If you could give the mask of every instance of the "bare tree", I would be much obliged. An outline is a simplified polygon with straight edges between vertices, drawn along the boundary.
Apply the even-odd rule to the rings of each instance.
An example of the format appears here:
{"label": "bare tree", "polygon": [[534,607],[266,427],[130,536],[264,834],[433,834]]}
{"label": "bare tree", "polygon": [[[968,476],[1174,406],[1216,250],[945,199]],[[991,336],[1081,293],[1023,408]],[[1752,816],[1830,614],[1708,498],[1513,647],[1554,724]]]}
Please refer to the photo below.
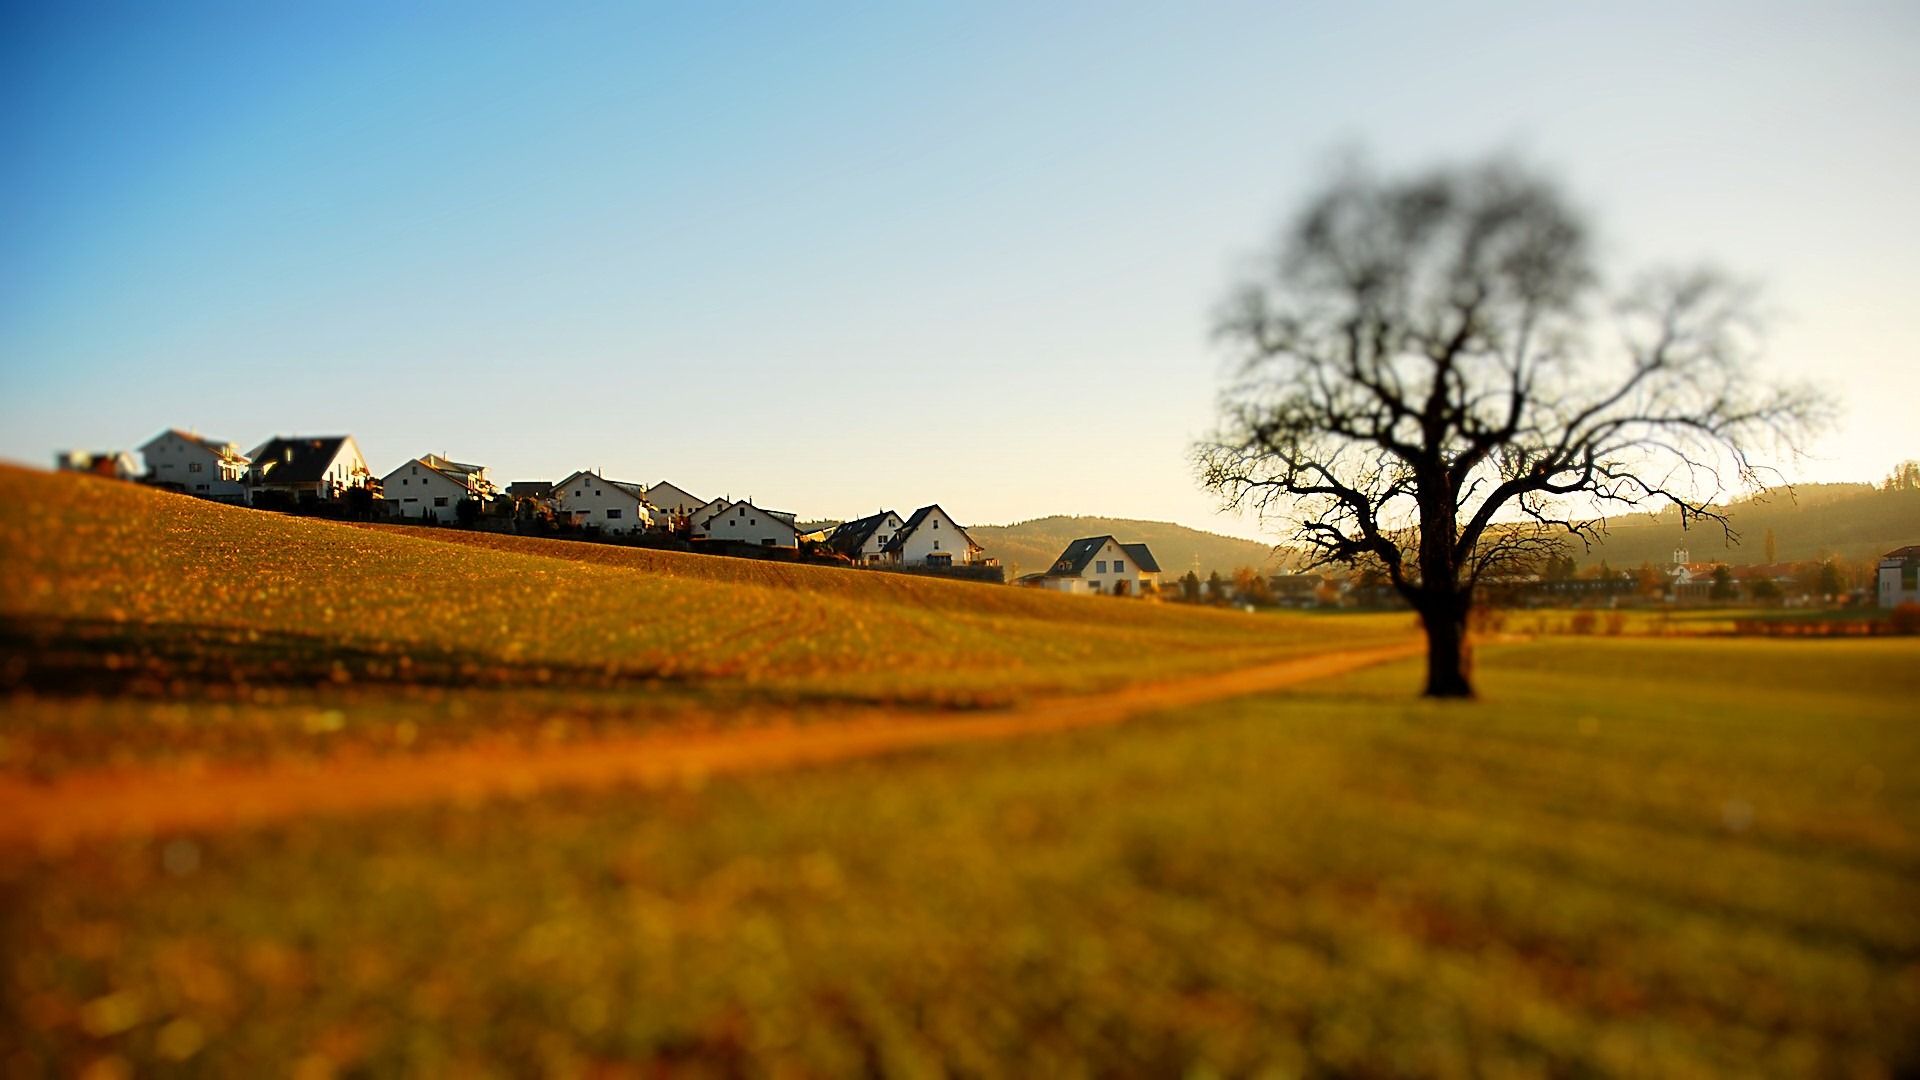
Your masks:
{"label": "bare tree", "polygon": [[1750,370],[1758,339],[1749,290],[1707,270],[1650,275],[1609,304],[1593,267],[1583,222],[1551,183],[1512,164],[1495,163],[1388,182],[1356,169],[1319,192],[1285,231],[1275,256],[1223,309],[1217,334],[1236,354],[1236,377],[1221,396],[1221,426],[1194,450],[1202,481],[1226,503],[1292,524],[1292,539],[1313,561],[1375,567],[1419,613],[1429,641],[1427,695],[1471,696],[1466,625],[1476,586],[1490,571],[1596,538],[1608,512],[1676,505],[1685,524],[1714,523],[1735,538],[1715,500],[1733,487],[1759,488],[1771,454],[1790,452],[1827,414],[1826,400],[1812,389],[1765,382]]}

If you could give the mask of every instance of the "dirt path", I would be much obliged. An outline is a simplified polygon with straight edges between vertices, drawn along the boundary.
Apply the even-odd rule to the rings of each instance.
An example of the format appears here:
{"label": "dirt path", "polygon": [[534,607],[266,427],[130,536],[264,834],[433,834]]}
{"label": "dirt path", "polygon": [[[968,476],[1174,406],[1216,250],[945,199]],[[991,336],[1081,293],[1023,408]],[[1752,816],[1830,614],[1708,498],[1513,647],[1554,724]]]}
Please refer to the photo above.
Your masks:
{"label": "dirt path", "polygon": [[1422,654],[1423,645],[1407,644],[1316,655],[1222,674],[1083,697],[1047,700],[983,715],[871,714],[842,723],[773,726],[696,735],[651,736],[533,748],[480,745],[435,753],[335,759],[312,765],[218,766],[75,774],[45,784],[0,779],[0,847],[57,849],[78,839],[248,826],[314,814],[347,814],[448,801],[467,802],[502,796],[525,796],[544,789],[678,783],[710,775],[780,770],[923,748],[1114,724],[1143,713],[1261,692]]}

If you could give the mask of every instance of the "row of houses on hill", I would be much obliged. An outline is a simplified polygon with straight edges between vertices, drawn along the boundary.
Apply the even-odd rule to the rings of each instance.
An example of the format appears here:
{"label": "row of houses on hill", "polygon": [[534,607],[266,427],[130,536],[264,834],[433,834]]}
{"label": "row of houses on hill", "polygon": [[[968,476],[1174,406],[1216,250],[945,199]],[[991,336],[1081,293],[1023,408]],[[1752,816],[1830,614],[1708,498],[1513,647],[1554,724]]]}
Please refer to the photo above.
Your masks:
{"label": "row of houses on hill", "polygon": [[[593,469],[578,470],[559,481],[516,481],[499,488],[485,467],[430,453],[412,458],[380,477],[373,474],[353,436],[274,437],[243,454],[238,445],[170,428],[139,447],[145,469],[127,453],[55,455],[57,468],[136,480],[202,498],[242,505],[293,506],[355,501],[366,512],[422,522],[452,523],[467,500],[506,514],[527,506],[568,528],[612,536],[670,533],[710,544],[798,550],[804,544],[861,567],[947,569],[996,565],[956,519],[936,503],[923,506],[905,516],[889,509],[852,521],[806,530],[793,512],[760,507],[750,499],[702,498],[667,480],[650,485],[610,478]],[[1047,573],[1029,576],[1023,583],[1067,593],[1141,596],[1158,590],[1160,569],[1147,547],[1104,536],[1074,540]]]}

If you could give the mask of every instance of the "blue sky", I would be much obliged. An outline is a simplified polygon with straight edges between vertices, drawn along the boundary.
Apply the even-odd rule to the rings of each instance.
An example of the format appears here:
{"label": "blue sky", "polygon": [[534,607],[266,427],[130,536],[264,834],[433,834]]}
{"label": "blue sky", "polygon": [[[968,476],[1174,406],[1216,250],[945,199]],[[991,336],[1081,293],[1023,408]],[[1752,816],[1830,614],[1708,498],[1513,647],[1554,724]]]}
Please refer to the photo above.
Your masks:
{"label": "blue sky", "polygon": [[1207,343],[1208,314],[1242,266],[1344,147],[1362,147],[1387,169],[1512,150],[1556,174],[1595,219],[1612,265],[1707,258],[1765,282],[1777,319],[1768,352],[1780,371],[1819,375],[1847,400],[1849,420],[1798,474],[1807,479],[1872,479],[1920,449],[1912,416],[1913,298],[1920,295],[1920,10],[1904,4],[1316,5],[178,4],[8,6],[0,40],[0,457],[41,464],[56,447],[132,447],[169,425],[252,445],[275,433],[355,433],[377,472],[429,450],[490,464],[500,479],[555,478],[581,466],[834,518],[939,501],[964,522],[1001,522],[1058,512],[1158,518],[1243,534],[1254,524],[1216,518],[1187,471],[1185,446],[1208,427],[1222,360]]}

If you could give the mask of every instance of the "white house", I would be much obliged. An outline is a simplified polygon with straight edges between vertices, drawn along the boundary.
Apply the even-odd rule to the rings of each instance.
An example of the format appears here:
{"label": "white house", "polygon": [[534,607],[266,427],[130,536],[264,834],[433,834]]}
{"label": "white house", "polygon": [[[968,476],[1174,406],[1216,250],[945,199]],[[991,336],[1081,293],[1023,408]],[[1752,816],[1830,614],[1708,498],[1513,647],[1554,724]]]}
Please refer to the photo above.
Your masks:
{"label": "white house", "polygon": [[702,535],[708,523],[733,505],[732,500],[724,497],[718,497],[692,512],[688,518],[688,527],[694,536]]}
{"label": "white house", "polygon": [[1905,603],[1920,603],[1920,545],[1909,545],[1884,554],[1878,566],[1877,589],[1878,605],[1884,608],[1893,608]]}
{"label": "white house", "polygon": [[937,504],[919,508],[900,526],[884,547],[884,554],[890,561],[906,566],[948,566],[973,564],[983,549]]}
{"label": "white house", "polygon": [[250,452],[246,482],[250,502],[264,493],[278,493],[297,500],[331,500],[341,498],[351,489],[370,485],[371,474],[353,436],[275,437]]}
{"label": "white house", "polygon": [[592,471],[579,471],[554,485],[552,496],[556,517],[580,526],[593,525],[608,534],[636,534],[645,531],[653,519],[644,485],[607,479]]}
{"label": "white house", "polygon": [[891,557],[884,554],[887,547],[904,526],[902,518],[894,512],[883,510],[873,515],[844,523],[835,528],[825,541],[831,550],[845,556],[855,564],[873,564],[892,561]]}
{"label": "white house", "polygon": [[177,429],[168,429],[141,447],[149,482],[201,497],[230,502],[244,502],[249,459],[232,443],[222,443]]}
{"label": "white house", "polygon": [[1042,587],[1062,592],[1080,594],[1137,595],[1158,587],[1161,570],[1146,544],[1122,544],[1109,535],[1078,539],[1068,545],[1041,582]]}
{"label": "white house", "polygon": [[696,529],[696,538],[714,541],[729,541],[768,547],[798,548],[798,536],[793,513],[762,510],[745,501],[732,504],[718,513],[708,516]]}
{"label": "white house", "polygon": [[495,487],[488,478],[485,467],[454,462],[438,455],[428,454],[407,462],[382,479],[382,486],[389,512],[397,516],[447,522],[455,520],[457,506],[463,499],[472,498],[484,502],[495,495]]}
{"label": "white house", "polygon": [[675,485],[664,480],[646,489],[646,499],[653,508],[652,522],[657,528],[672,529],[678,523],[687,522],[694,513],[710,505],[710,501],[698,498]]}

